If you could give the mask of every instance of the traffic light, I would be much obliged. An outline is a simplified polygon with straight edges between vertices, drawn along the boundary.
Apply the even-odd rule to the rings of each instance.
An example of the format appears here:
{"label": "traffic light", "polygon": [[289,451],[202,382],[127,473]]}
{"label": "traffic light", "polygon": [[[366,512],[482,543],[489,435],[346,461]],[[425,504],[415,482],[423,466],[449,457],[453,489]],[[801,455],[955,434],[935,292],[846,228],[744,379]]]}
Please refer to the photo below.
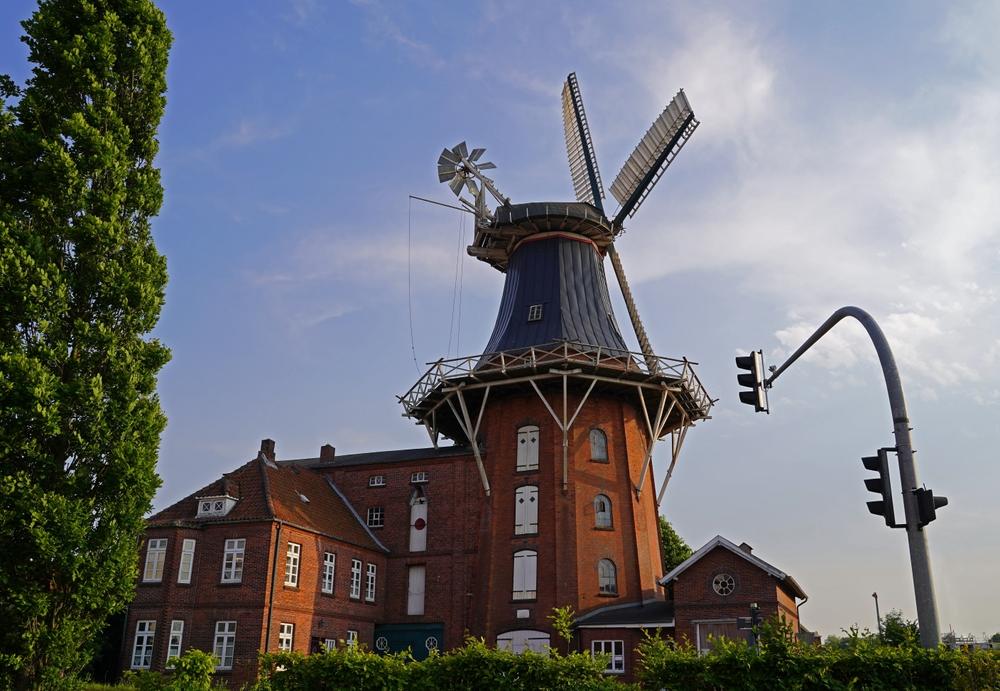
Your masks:
{"label": "traffic light", "polygon": [[738,369],[748,370],[748,373],[737,375],[739,386],[748,387],[749,391],[740,391],[739,396],[741,402],[754,406],[756,412],[769,412],[764,387],[764,366],[762,352],[756,351],[747,356],[734,358]]}
{"label": "traffic light", "polygon": [[868,491],[881,495],[881,500],[868,501],[867,505],[870,512],[876,515],[882,515],[885,519],[886,524],[890,527],[897,527],[894,518],[894,511],[892,499],[888,453],[891,449],[883,448],[878,450],[876,456],[862,457],[862,462],[866,470],[878,471],[878,477],[865,479],[865,485]]}
{"label": "traffic light", "polygon": [[919,523],[920,527],[926,525],[936,519],[936,510],[949,504],[947,497],[935,497],[931,490],[924,488],[919,488],[914,491],[917,500]]}

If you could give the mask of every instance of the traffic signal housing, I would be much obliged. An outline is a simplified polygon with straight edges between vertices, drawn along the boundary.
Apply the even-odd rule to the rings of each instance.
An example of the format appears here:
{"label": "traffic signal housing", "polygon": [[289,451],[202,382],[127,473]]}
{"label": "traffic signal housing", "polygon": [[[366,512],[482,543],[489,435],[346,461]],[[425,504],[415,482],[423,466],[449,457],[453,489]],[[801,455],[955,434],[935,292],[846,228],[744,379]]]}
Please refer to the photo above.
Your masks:
{"label": "traffic signal housing", "polygon": [[883,516],[888,527],[900,527],[895,522],[892,498],[888,452],[895,449],[880,448],[875,456],[861,457],[865,469],[878,472],[878,477],[864,479],[865,485],[868,491],[881,495],[881,499],[867,502],[868,509],[873,514]]}
{"label": "traffic signal housing", "polygon": [[920,526],[924,526],[936,519],[936,510],[949,504],[947,497],[935,497],[931,490],[924,488],[919,488],[914,491],[917,500],[919,523]]}
{"label": "traffic signal housing", "polygon": [[757,351],[745,356],[739,356],[735,358],[736,365],[740,369],[748,371],[737,375],[739,386],[746,387],[750,390],[739,392],[740,401],[746,404],[754,406],[756,412],[769,412],[764,385],[764,366],[762,352]]}

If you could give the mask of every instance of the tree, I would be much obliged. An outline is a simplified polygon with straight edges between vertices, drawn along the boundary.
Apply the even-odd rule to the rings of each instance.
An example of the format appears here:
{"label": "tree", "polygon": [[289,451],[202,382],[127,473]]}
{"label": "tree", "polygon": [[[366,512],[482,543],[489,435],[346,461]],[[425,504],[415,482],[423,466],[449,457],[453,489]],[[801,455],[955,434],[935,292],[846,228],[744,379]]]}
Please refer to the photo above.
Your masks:
{"label": "tree", "polygon": [[678,535],[664,516],[659,515],[659,533],[665,574],[667,573],[691,556],[693,552],[686,542]]}
{"label": "tree", "polygon": [[989,639],[991,643],[995,643],[1000,644],[1000,632],[997,632],[992,635]]}
{"label": "tree", "polygon": [[919,639],[919,633],[917,621],[905,620],[901,611],[893,609],[888,612],[882,620],[882,627],[881,640],[884,644],[897,647],[916,647]]}
{"label": "tree", "polygon": [[159,146],[155,134],[164,109],[165,74],[171,37],[162,13],[148,0],[42,0],[32,17],[22,23],[33,69],[24,87],[0,75],[0,619],[0,688],[53,687],[63,685],[87,663],[95,634],[110,614],[122,610],[133,594],[136,571],[136,546],[159,479],[154,471],[164,419],[156,392],[156,375],[169,358],[169,350],[148,335],[158,320],[167,279],[166,264],[152,241],[149,219],[158,213],[163,198],[158,170],[152,165]]}

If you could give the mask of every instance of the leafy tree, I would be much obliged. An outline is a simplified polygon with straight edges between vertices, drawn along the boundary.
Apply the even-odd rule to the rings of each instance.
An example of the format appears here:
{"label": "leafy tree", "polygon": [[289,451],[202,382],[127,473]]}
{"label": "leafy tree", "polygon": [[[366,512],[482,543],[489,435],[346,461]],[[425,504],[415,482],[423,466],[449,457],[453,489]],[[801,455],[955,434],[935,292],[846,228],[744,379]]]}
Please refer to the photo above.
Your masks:
{"label": "leafy tree", "polygon": [[547,617],[552,623],[553,628],[557,635],[564,639],[568,653],[573,634],[572,628],[575,617],[575,611],[571,605],[564,605],[566,606],[552,608],[551,614]]}
{"label": "leafy tree", "polygon": [[989,640],[993,643],[997,643],[1000,644],[1000,632],[997,632],[992,635]]}
{"label": "leafy tree", "polygon": [[664,572],[667,573],[691,556],[693,552],[686,542],[676,532],[664,516],[659,515],[659,534],[663,559]]}
{"label": "leafy tree", "polygon": [[132,596],[136,574],[136,545],[159,480],[155,471],[160,434],[166,424],[156,393],[156,375],[170,357],[167,348],[147,336],[159,318],[167,276],[165,261],[152,241],[149,219],[158,213],[163,198],[158,170],[152,165],[159,146],[155,134],[164,109],[165,73],[171,37],[163,15],[150,0],[42,0],[36,12],[22,24],[33,70],[21,89],[8,76],[0,76],[0,621],[0,688],[63,686],[88,662],[95,634],[111,613],[122,610]]}
{"label": "leafy tree", "polygon": [[889,611],[882,620],[882,626],[881,641],[887,645],[901,647],[914,647],[918,645],[919,633],[917,622],[904,619],[902,612],[894,609]]}

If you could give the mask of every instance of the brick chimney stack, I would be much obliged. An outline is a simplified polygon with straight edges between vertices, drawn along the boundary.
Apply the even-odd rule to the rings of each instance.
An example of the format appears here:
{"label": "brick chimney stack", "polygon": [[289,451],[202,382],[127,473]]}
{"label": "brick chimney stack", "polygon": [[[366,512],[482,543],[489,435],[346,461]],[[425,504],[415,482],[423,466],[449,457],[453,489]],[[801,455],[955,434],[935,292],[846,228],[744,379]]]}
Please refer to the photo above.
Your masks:
{"label": "brick chimney stack", "polygon": [[271,439],[261,439],[260,451],[268,461],[275,462],[276,458],[275,453],[275,441]]}
{"label": "brick chimney stack", "polygon": [[323,462],[330,462],[334,461],[335,457],[335,447],[329,444],[325,444],[321,446],[320,451],[319,460]]}
{"label": "brick chimney stack", "polygon": [[751,554],[753,549],[748,543],[744,542],[739,545],[739,548],[747,554]]}

